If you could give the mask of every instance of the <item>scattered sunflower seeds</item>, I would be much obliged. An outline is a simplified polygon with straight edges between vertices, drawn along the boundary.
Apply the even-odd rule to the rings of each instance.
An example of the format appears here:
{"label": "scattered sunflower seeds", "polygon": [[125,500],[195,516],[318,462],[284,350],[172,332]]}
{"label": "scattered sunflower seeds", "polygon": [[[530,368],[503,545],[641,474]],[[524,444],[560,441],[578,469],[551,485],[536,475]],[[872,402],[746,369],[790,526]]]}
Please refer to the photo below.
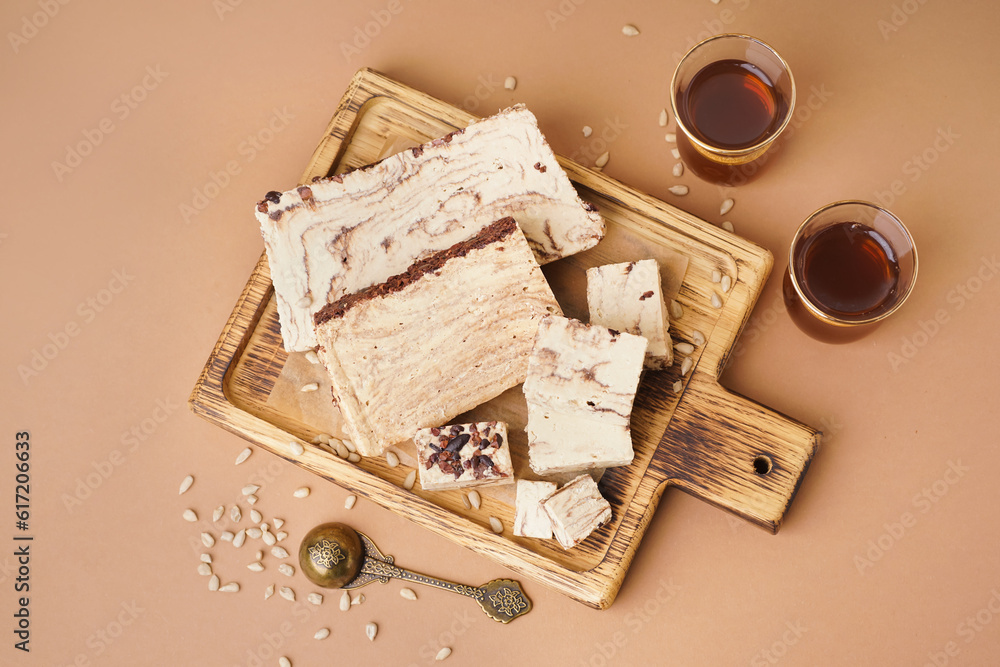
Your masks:
{"label": "scattered sunflower seeds", "polygon": [[262,516],[260,512],[255,509],[250,509],[250,518],[253,523],[258,524],[262,521]]}
{"label": "scattered sunflower seeds", "polygon": [[315,593],[311,593],[307,596],[307,600],[313,605],[318,606],[323,603],[323,597],[321,594],[313,592]]}
{"label": "scattered sunflower seeds", "polygon": [[215,539],[211,534],[207,532],[203,532],[201,535],[201,541],[205,547],[210,548],[215,545]]}
{"label": "scattered sunflower seeds", "polygon": [[289,564],[285,563],[281,563],[278,567],[278,571],[282,574],[289,577],[293,576],[295,572],[294,567]]}
{"label": "scattered sunflower seeds", "polygon": [[516,88],[517,82],[516,78],[512,76],[507,76],[504,82],[504,88],[507,90],[513,90]]}
{"label": "scattered sunflower seeds", "polygon": [[220,580],[217,575],[213,574],[209,581],[208,587],[210,591],[218,591],[220,586]]}
{"label": "scattered sunflower seeds", "polygon": [[478,491],[474,490],[469,491],[469,500],[471,504],[474,509],[479,510],[481,506],[481,497]]}
{"label": "scattered sunflower seeds", "polygon": [[274,585],[272,584],[265,589],[264,598],[266,600],[270,598],[274,593]]}
{"label": "scattered sunflower seeds", "polygon": [[336,450],[337,455],[342,458],[347,459],[351,453],[346,446],[342,441],[337,441],[334,446]]}
{"label": "scattered sunflower seeds", "polygon": [[349,495],[345,500],[345,505],[344,503],[345,509],[349,510],[353,508],[358,498],[354,495]]}
{"label": "scattered sunflower seeds", "polygon": [[261,561],[264,555],[262,550],[257,550],[255,556],[256,560]]}
{"label": "scattered sunflower seeds", "polygon": [[721,287],[724,292],[728,293],[732,285],[732,281],[729,275],[726,275],[722,277],[721,283]]}
{"label": "scattered sunflower seeds", "polygon": [[280,546],[274,546],[271,551],[272,555],[279,559],[283,559],[288,558],[289,554],[288,554],[287,550]]}
{"label": "scattered sunflower seeds", "polygon": [[664,138],[666,142],[672,143],[676,143],[676,133],[666,133]]}
{"label": "scattered sunflower seeds", "polygon": [[353,441],[344,438],[343,443],[351,453],[357,453],[357,449],[353,442]]}
{"label": "scattered sunflower seeds", "polygon": [[260,561],[254,562],[247,565],[248,569],[254,572],[261,572],[264,570],[264,566]]}
{"label": "scattered sunflower seeds", "polygon": [[385,456],[388,467],[393,468],[399,465],[399,459],[397,455],[392,451],[387,451]]}
{"label": "scattered sunflower seeds", "polygon": [[713,292],[710,301],[712,306],[717,309],[721,309],[723,304],[720,298],[717,293]]}
{"label": "scattered sunflower seeds", "polygon": [[733,208],[734,204],[734,200],[730,198],[726,198],[722,203],[720,207],[720,215],[725,215]]}
{"label": "scattered sunflower seeds", "polygon": [[463,503],[466,509],[468,510],[472,508],[468,495],[467,495],[463,493],[462,496]]}
{"label": "scattered sunflower seeds", "polygon": [[494,533],[501,534],[503,531],[503,525],[501,521],[497,518],[493,516],[489,516],[489,521],[491,528]]}
{"label": "scattered sunflower seeds", "polygon": [[668,114],[665,108],[661,110],[658,120],[659,127],[665,127],[668,122]]}
{"label": "scattered sunflower seeds", "polygon": [[608,151],[604,151],[595,161],[595,166],[599,168],[603,168],[608,162],[610,158],[610,155]]}
{"label": "scattered sunflower seeds", "polygon": [[681,342],[674,345],[674,350],[679,353],[683,355],[688,355],[693,353],[695,348],[691,343]]}
{"label": "scattered sunflower seeds", "polygon": [[315,436],[311,441],[315,444],[325,444],[329,445],[332,441],[332,437],[328,434],[324,433],[320,433]]}
{"label": "scattered sunflower seeds", "polygon": [[713,270],[711,274],[711,281],[714,283],[719,283],[721,280],[721,272],[717,270]]}
{"label": "scattered sunflower seeds", "polygon": [[246,500],[251,506],[256,504],[259,500],[258,496],[252,494],[248,496],[247,495]]}
{"label": "scattered sunflower seeds", "polygon": [[671,319],[674,320],[680,319],[683,316],[684,312],[682,305],[676,300],[671,300],[669,306]]}
{"label": "scattered sunflower seeds", "polygon": [[589,125],[585,125],[582,129],[582,133],[585,138],[590,137],[593,131],[591,127]]}
{"label": "scattered sunflower seeds", "polygon": [[340,600],[339,605],[340,610],[345,612],[348,611],[352,603],[352,601],[349,592],[345,591],[342,595]]}
{"label": "scattered sunflower seeds", "polygon": [[671,153],[672,157],[676,160],[680,160],[680,153],[679,149],[675,148],[673,148],[672,150],[671,148]]}
{"label": "scattered sunflower seeds", "polygon": [[287,587],[282,587],[277,591],[280,596],[288,601],[293,602],[295,601],[295,593],[291,588]]}
{"label": "scattered sunflower seeds", "polygon": [[672,169],[672,175],[679,178],[683,175],[684,171],[684,164],[681,162],[676,162]]}
{"label": "scattered sunflower seeds", "polygon": [[377,634],[378,628],[374,622],[371,622],[366,625],[365,630],[366,636],[370,641],[374,641]]}
{"label": "scattered sunflower seeds", "polygon": [[235,548],[239,548],[243,546],[246,538],[246,529],[242,529],[235,534],[232,543]]}
{"label": "scattered sunflower seeds", "polygon": [[212,563],[212,559],[211,555],[207,553],[204,553],[200,555],[200,560],[201,562],[210,564]]}
{"label": "scattered sunflower seeds", "polygon": [[314,635],[314,639],[319,640],[327,639],[330,635],[330,630],[327,628],[320,628]]}
{"label": "scattered sunflower seeds", "polygon": [[235,582],[231,582],[221,586],[218,590],[221,592],[239,592],[240,588],[239,584]]}
{"label": "scattered sunflower seeds", "polygon": [[631,37],[639,35],[640,33],[637,27],[631,24],[625,24],[622,29],[622,33],[626,36]]}
{"label": "scattered sunflower seeds", "polygon": [[689,190],[688,186],[684,185],[676,185],[669,188],[668,189],[671,193],[678,196],[684,196],[688,194]]}
{"label": "scattered sunflower seeds", "polygon": [[260,488],[260,486],[251,484],[243,487],[241,491],[244,496],[248,496],[256,493]]}
{"label": "scattered sunflower seeds", "polygon": [[435,658],[436,661],[442,661],[448,658],[452,654],[452,649],[448,647],[442,647],[436,655]]}
{"label": "scattered sunflower seeds", "polygon": [[235,534],[230,531],[222,531],[219,538],[223,541],[232,542]]}
{"label": "scattered sunflower seeds", "polygon": [[319,387],[318,383],[312,382],[313,383],[308,383],[302,386],[300,390],[302,392],[310,392],[317,391]]}
{"label": "scattered sunflower seeds", "polygon": [[403,587],[399,592],[401,597],[405,599],[413,601],[417,600],[416,593],[411,589],[407,587]]}
{"label": "scattered sunflower seeds", "polygon": [[308,350],[305,354],[305,358],[312,364],[319,364],[320,360],[317,353],[313,350]]}
{"label": "scattered sunflower seeds", "polygon": [[264,542],[267,546],[273,546],[277,543],[277,539],[275,535],[271,533],[266,531],[262,531],[261,537]]}
{"label": "scattered sunflower seeds", "polygon": [[197,522],[198,518],[196,512],[191,509],[186,509],[182,515],[185,520],[189,522]]}
{"label": "scattered sunflower seeds", "polygon": [[238,505],[234,505],[230,511],[230,517],[233,522],[237,523],[241,520],[242,516],[241,511]]}
{"label": "scattered sunflower seeds", "polygon": [[682,391],[683,387],[683,382],[679,380],[673,384],[673,389],[674,393],[679,393]]}
{"label": "scattered sunflower seeds", "polygon": [[212,569],[210,564],[204,563],[200,563],[197,569],[199,575],[206,576],[210,576],[213,574]]}
{"label": "scattered sunflower seeds", "polygon": [[278,661],[279,667],[293,667],[291,662],[286,656],[281,656]]}
{"label": "scattered sunflower seeds", "polygon": [[213,515],[213,521],[216,522],[224,515],[225,511],[225,505],[220,505],[214,510]]}
{"label": "scattered sunflower seeds", "polygon": [[183,494],[189,489],[190,489],[194,481],[193,476],[187,475],[182,481],[179,488],[179,495]]}
{"label": "scattered sunflower seeds", "polygon": [[306,498],[310,493],[310,487],[300,487],[293,492],[293,496],[296,498]]}
{"label": "scattered sunflower seeds", "polygon": [[248,459],[252,453],[251,447],[247,447],[239,453],[235,460],[235,465],[240,465]]}
{"label": "scattered sunflower seeds", "polygon": [[360,454],[354,452],[350,452],[347,457],[350,462],[355,463],[360,462],[361,458]]}
{"label": "scattered sunflower seeds", "polygon": [[275,534],[276,541],[280,542],[287,538],[288,537],[288,533],[284,531],[280,531]]}
{"label": "scattered sunflower seeds", "polygon": [[288,443],[288,448],[291,453],[296,456],[300,456],[305,452],[303,445],[297,441],[292,441]]}
{"label": "scattered sunflower seeds", "polygon": [[686,376],[691,370],[693,366],[693,360],[689,357],[685,357],[682,362],[681,367],[681,373],[682,377]]}
{"label": "scattered sunflower seeds", "polygon": [[260,539],[263,533],[259,528],[255,527],[250,527],[252,528],[248,528],[246,532],[247,536],[253,539]]}
{"label": "scattered sunflower seeds", "polygon": [[416,477],[416,470],[414,469],[409,472],[403,482],[403,487],[407,490],[412,490],[415,483]]}
{"label": "scattered sunflower seeds", "polygon": [[359,594],[353,598],[350,602],[350,606],[356,606],[362,604],[366,599],[364,594]]}
{"label": "scattered sunflower seeds", "polygon": [[277,530],[281,529],[284,523],[284,520],[280,518],[275,518],[273,521],[273,526],[275,530]]}
{"label": "scattered sunflower seeds", "polygon": [[731,233],[735,232],[734,231],[734,227],[732,222],[728,221],[724,221],[721,223],[721,227],[727,231]]}

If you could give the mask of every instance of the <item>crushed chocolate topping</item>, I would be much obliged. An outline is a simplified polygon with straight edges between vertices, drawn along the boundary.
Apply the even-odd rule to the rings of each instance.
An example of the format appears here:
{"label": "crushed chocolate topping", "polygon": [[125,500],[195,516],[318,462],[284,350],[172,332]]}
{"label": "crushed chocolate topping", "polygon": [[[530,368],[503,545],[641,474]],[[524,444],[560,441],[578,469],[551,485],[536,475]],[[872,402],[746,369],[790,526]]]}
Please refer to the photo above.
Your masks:
{"label": "crushed chocolate topping", "polygon": [[332,303],[326,305],[314,315],[314,324],[319,325],[331,319],[342,317],[350,308],[364,301],[398,292],[417,280],[425,274],[439,271],[450,259],[463,257],[473,250],[480,249],[512,235],[519,228],[513,218],[507,216],[488,225],[474,236],[416,262],[404,273],[393,276],[382,283],[343,297]]}
{"label": "crushed chocolate topping", "polygon": [[308,186],[301,186],[297,188],[298,195],[304,200],[313,199],[313,194],[311,188]]}
{"label": "crushed chocolate topping", "polygon": [[269,218],[273,221],[277,222],[282,216],[283,212],[280,208],[275,210],[269,213]]}
{"label": "crushed chocolate topping", "polygon": [[266,213],[268,212],[268,208],[267,203],[265,200],[261,200],[257,205],[257,211],[261,212],[262,213]]}
{"label": "crushed chocolate topping", "polygon": [[419,157],[423,154],[424,150],[425,149],[421,146],[416,146],[418,147],[413,147],[411,150],[413,157]]}
{"label": "crushed chocolate topping", "polygon": [[597,206],[590,202],[584,200],[583,204],[585,209],[591,212],[598,212],[599,210]]}
{"label": "crushed chocolate topping", "polygon": [[652,297],[654,293],[654,292],[650,290],[645,292],[639,297],[639,301],[643,301],[647,299]]}
{"label": "crushed chocolate topping", "polygon": [[532,166],[541,173],[545,173],[547,171],[547,167],[543,165],[539,162],[537,162]]}
{"label": "crushed chocolate topping", "polygon": [[275,204],[279,203],[282,193],[277,191],[269,191],[265,196],[265,200]]}

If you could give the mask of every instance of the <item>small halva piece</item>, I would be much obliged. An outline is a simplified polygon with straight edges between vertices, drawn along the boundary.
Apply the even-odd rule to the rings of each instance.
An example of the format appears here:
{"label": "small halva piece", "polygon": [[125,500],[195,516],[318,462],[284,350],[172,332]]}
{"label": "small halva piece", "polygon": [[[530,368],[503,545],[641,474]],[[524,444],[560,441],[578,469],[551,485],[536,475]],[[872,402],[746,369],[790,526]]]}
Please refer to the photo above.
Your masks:
{"label": "small halva piece", "polygon": [[524,480],[517,480],[516,503],[516,513],[513,531],[515,536],[550,539],[552,535],[551,520],[539,502],[556,491],[558,487],[554,482]]}
{"label": "small halva piece", "polygon": [[510,483],[515,481],[507,437],[506,423],[490,421],[420,429],[413,438],[417,448],[421,487],[426,490],[437,490]]}
{"label": "small halva piece", "polygon": [[588,474],[582,474],[542,500],[542,505],[551,520],[553,534],[562,547],[567,550],[574,547],[584,540],[595,530],[609,521],[613,514],[609,503],[600,493],[598,486]]}

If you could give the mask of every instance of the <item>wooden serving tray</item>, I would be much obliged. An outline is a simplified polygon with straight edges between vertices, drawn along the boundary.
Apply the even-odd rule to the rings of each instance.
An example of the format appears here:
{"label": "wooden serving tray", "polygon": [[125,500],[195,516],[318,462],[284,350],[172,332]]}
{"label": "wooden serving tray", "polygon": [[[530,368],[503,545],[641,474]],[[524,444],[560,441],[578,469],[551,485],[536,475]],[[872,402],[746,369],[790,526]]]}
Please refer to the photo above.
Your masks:
{"label": "wooden serving tray", "polygon": [[[573,550],[564,551],[555,541],[513,537],[513,504],[485,494],[480,511],[465,509],[460,491],[425,492],[417,484],[411,492],[401,486],[409,467],[388,468],[383,457],[365,458],[355,465],[310,442],[320,431],[269,400],[289,359],[282,346],[266,254],[261,256],[192,393],[189,404],[196,413],[283,458],[594,608],[611,606],[665,487],[672,485],[776,533],[817,447],[819,431],[720,387],[718,379],[727,358],[758,297],[773,263],[768,251],[590,169],[560,157],[560,162],[584,199],[597,205],[608,226],[607,238],[594,249],[543,267],[566,315],[586,320],[584,269],[597,264],[656,256],[659,251],[684,254],[688,259],[682,282],[674,286],[685,315],[670,324],[674,342],[690,341],[696,329],[708,339],[693,354],[694,370],[682,379],[678,362],[669,370],[644,374],[631,418],[636,460],[628,466],[607,470],[599,486],[613,508],[613,519]],[[393,143],[415,145],[469,124],[474,116],[366,68],[355,75],[301,181],[345,171],[378,160]],[[523,458],[524,437],[516,441],[518,410],[511,408],[511,445],[515,458]],[[733,278],[733,287],[726,295],[710,279],[714,269]],[[498,536],[488,528],[490,515],[502,519],[506,530]],[[297,457],[288,450],[289,439],[301,439],[306,453]],[[713,290],[722,298],[722,308],[711,306]],[[635,251],[633,257],[622,257],[623,248]]]}

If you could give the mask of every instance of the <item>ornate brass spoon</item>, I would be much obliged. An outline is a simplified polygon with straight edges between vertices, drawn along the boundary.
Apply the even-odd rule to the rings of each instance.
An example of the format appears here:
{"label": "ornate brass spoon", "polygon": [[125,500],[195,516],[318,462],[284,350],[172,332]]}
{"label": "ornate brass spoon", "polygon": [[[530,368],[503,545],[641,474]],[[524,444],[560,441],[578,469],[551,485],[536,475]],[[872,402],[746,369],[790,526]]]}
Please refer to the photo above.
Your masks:
{"label": "ornate brass spoon", "polygon": [[383,555],[367,536],[342,523],[325,523],[314,528],[304,537],[299,550],[299,561],[302,572],[316,585],[327,588],[357,589],[375,581],[385,584],[393,577],[440,588],[474,598],[491,618],[505,624],[531,610],[532,604],[516,581],[498,578],[478,587],[467,586],[419,574],[396,566],[392,556]]}

